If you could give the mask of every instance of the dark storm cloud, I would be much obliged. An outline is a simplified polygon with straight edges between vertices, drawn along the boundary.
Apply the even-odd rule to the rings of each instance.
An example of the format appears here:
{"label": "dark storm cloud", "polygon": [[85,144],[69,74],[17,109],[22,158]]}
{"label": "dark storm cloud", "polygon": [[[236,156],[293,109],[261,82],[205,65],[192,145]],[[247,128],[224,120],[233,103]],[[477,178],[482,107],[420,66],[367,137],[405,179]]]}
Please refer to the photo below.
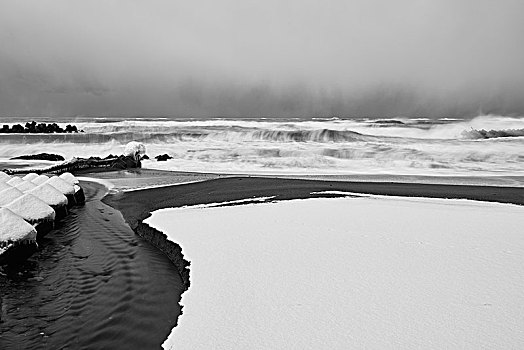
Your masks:
{"label": "dark storm cloud", "polygon": [[273,115],[295,116],[312,115],[419,115],[424,116],[469,115],[481,112],[524,114],[523,96],[524,86],[524,3],[520,1],[383,0],[331,1],[295,0],[291,1],[207,0],[194,1],[68,0],[30,1],[0,0],[0,115],[74,115],[78,114],[207,116],[212,115],[248,116]]}

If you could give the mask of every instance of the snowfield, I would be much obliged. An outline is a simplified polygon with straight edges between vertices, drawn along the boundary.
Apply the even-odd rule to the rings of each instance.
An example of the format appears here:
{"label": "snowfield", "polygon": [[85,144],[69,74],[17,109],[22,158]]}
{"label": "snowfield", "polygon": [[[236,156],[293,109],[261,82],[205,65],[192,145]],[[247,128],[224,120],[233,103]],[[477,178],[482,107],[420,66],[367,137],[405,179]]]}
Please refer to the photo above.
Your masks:
{"label": "snowfield", "polygon": [[146,222],[165,233],[182,246],[186,259],[191,260],[191,287],[182,297],[183,313],[177,326],[163,345],[166,349],[437,349],[524,348],[524,207],[462,200],[415,199],[391,197],[368,196],[357,198],[312,199],[238,206],[164,209],[154,212]]}

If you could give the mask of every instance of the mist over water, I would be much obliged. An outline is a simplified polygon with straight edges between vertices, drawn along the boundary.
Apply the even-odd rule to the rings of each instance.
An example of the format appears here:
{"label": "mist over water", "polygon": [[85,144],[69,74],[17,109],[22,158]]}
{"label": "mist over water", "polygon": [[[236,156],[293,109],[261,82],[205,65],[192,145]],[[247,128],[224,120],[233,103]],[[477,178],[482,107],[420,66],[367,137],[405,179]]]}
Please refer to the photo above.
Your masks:
{"label": "mist over water", "polygon": [[524,30],[524,3],[518,0],[442,1],[293,0],[289,1],[202,0],[197,2],[158,0],[143,2],[118,0],[100,1],[56,0],[51,2],[0,0],[0,116],[43,116],[52,117],[86,115],[112,116],[239,117],[329,117],[335,115],[342,117],[469,117],[484,113],[504,115],[524,115],[524,47],[521,43]]}
{"label": "mist over water", "polygon": [[[38,117],[38,121],[74,123],[86,132],[73,135],[0,135],[0,158],[5,162],[12,156],[39,152],[62,153],[65,157],[119,154],[126,141],[137,140],[145,143],[150,156],[167,153],[175,158],[167,162],[145,161],[146,166],[182,170],[231,172],[366,173],[461,175],[522,175],[523,169],[524,63],[524,2],[515,0],[443,1],[293,0],[288,1],[202,0],[196,2],[159,0],[144,2],[117,0],[98,1],[56,0],[51,2],[0,0],[0,123],[26,122]],[[396,122],[377,122],[393,118]]]}

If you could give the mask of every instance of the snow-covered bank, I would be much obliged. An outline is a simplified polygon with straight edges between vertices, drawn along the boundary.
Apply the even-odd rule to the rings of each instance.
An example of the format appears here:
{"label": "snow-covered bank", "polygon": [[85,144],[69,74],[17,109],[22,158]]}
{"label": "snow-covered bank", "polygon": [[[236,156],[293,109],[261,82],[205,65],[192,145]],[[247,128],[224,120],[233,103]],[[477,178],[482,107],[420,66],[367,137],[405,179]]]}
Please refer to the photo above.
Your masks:
{"label": "snow-covered bank", "polygon": [[184,314],[163,347],[170,349],[321,348],[519,348],[524,346],[524,233],[524,207],[520,206],[452,200],[382,198],[370,196],[361,198],[316,199],[215,208],[183,208],[158,210],[144,222],[162,231],[182,246],[185,257],[191,261],[191,287],[183,296]]}

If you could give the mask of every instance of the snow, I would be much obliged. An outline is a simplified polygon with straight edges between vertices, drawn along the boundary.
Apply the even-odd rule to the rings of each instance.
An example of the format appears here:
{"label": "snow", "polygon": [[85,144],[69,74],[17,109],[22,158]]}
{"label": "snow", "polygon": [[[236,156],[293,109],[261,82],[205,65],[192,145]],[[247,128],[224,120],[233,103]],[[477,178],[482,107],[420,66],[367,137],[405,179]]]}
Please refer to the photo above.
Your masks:
{"label": "snow", "polygon": [[40,185],[48,181],[49,177],[45,175],[39,175],[39,176],[35,178],[30,182],[32,182],[37,185]]}
{"label": "snow", "polygon": [[255,202],[261,203],[266,202],[276,197],[274,196],[269,196],[265,197],[255,197],[237,200],[228,201],[222,202],[218,202],[189,206],[185,206],[182,208],[191,208],[193,209],[206,208],[224,206],[236,205],[240,204],[257,203]]}
{"label": "snow", "polygon": [[0,206],[4,206],[23,195],[22,191],[14,187],[11,187],[4,190],[0,191]]}
{"label": "snow", "polygon": [[57,176],[54,176],[50,178],[44,183],[46,183],[52,186],[61,192],[62,194],[67,195],[74,195],[75,191],[73,185]]}
{"label": "snow", "polygon": [[75,194],[82,189],[81,188],[80,186],[75,184],[76,185],[73,185],[74,190]]}
{"label": "snow", "polygon": [[35,229],[32,225],[28,223],[21,217],[17,215],[10,210],[6,208],[0,208],[0,223],[3,223],[0,226],[0,242],[4,242],[11,241],[17,242],[25,240],[33,241],[37,239],[36,238],[37,233]]}
{"label": "snow", "polygon": [[66,197],[62,193],[52,186],[48,184],[42,184],[26,192],[32,194],[40,199],[48,205],[53,206],[60,206],[67,205],[68,201]]}
{"label": "snow", "polygon": [[55,218],[55,213],[54,209],[44,202],[35,196],[27,193],[16,199],[10,203],[4,206],[21,217],[30,223],[38,223],[44,221],[53,221]]}
{"label": "snow", "polygon": [[16,186],[16,185],[21,183],[24,181],[19,177],[15,176],[14,175],[11,179],[6,182],[8,184],[12,186]]}
{"label": "snow", "polygon": [[23,181],[15,185],[15,187],[23,192],[25,192],[32,189],[36,187],[37,186],[33,183],[32,182],[23,180]]}
{"label": "snow", "polygon": [[125,156],[130,156],[134,157],[138,156],[145,155],[146,151],[145,144],[134,141],[130,141],[125,147],[123,154]]}
{"label": "snow", "polygon": [[161,209],[155,212],[145,222],[167,234],[170,239],[181,244],[185,258],[191,261],[191,286],[181,299],[185,309],[177,326],[163,345],[165,349],[336,349],[367,348],[377,349],[508,348],[524,348],[524,234],[524,207],[472,201],[370,197],[312,199],[229,207]]}
{"label": "snow", "polygon": [[0,182],[5,182],[9,180],[10,180],[10,178],[12,177],[7,174],[1,171],[0,172]]}
{"label": "snow", "polygon": [[38,177],[39,175],[35,173],[29,173],[22,178],[22,179],[26,181],[31,181]]}
{"label": "snow", "polygon": [[310,192],[310,194],[315,195],[331,195],[350,196],[364,196],[361,194],[352,192],[342,191],[313,191],[315,192]]}
{"label": "snow", "polygon": [[0,181],[0,191],[7,189],[14,187],[4,182]]}
{"label": "snow", "polygon": [[62,173],[59,177],[64,180],[71,184],[72,185],[77,185],[79,184],[79,180],[72,174],[68,172],[64,172],[66,173]]}

